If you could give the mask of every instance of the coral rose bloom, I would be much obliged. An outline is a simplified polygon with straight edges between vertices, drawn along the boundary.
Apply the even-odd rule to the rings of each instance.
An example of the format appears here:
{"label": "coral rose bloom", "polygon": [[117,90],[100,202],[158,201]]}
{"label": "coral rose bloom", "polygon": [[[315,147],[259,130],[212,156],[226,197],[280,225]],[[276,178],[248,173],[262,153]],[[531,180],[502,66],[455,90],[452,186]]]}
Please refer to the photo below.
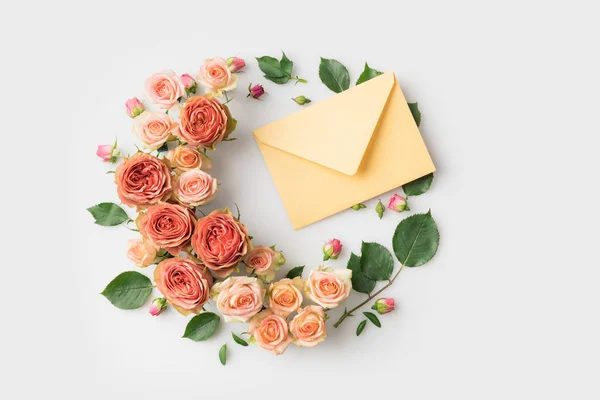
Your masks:
{"label": "coral rose bloom", "polygon": [[226,322],[246,322],[260,311],[263,305],[264,289],[261,282],[256,278],[252,278],[244,276],[226,278],[225,281],[216,283],[211,291],[211,295],[216,303],[218,310],[223,315]]}
{"label": "coral rose bloom", "polygon": [[192,313],[197,314],[201,312],[203,305],[210,299],[210,290],[213,283],[213,278],[206,268],[198,265],[190,259],[175,257],[175,258],[166,259],[159,263],[154,272],[154,279],[158,289],[174,308],[184,315]]}
{"label": "coral rose bloom", "polygon": [[200,69],[196,77],[196,80],[206,87],[209,92],[214,94],[219,97],[223,97],[223,91],[233,90],[237,86],[238,76],[232,73],[224,59],[218,57],[211,59],[207,59]]}
{"label": "coral rose bloom", "polygon": [[320,266],[319,269],[311,271],[305,287],[306,294],[311,300],[323,307],[332,308],[339,306],[350,294],[352,287],[351,278],[352,274],[352,270],[348,269],[324,269]]}
{"label": "coral rose bloom", "polygon": [[247,252],[251,245],[247,229],[243,224],[233,217],[228,209],[222,210],[215,210],[208,215],[198,220],[192,239],[192,247],[203,264],[213,271],[216,276],[223,278],[231,274]]}
{"label": "coral rose bloom", "polygon": [[269,308],[275,313],[283,317],[286,317],[300,308],[303,300],[302,292],[303,286],[303,280],[299,277],[292,279],[286,278],[273,283],[268,287],[267,294]]}
{"label": "coral rose bloom", "polygon": [[313,347],[324,341],[327,335],[325,320],[325,314],[323,308],[319,306],[308,306],[299,310],[297,315],[292,320],[290,324],[290,330],[295,338],[293,340],[296,345],[304,347]]}
{"label": "coral rose bloom", "polygon": [[282,354],[287,348],[292,341],[289,332],[288,324],[284,318],[278,315],[273,314],[272,310],[266,309],[261,312],[250,320],[248,332],[259,346],[278,355]]}
{"label": "coral rose bloom", "polygon": [[178,124],[174,122],[170,116],[162,112],[153,112],[145,111],[133,120],[133,134],[142,142],[144,147],[152,150],[156,150],[164,144],[171,135],[175,136],[178,132]]}
{"label": "coral rose bloom", "polygon": [[166,203],[163,203],[150,207],[145,213],[141,213],[138,218],[138,226],[141,234],[153,243],[157,247],[162,247],[171,254],[177,256],[182,251],[188,248],[196,219],[193,213],[187,208],[181,205]]}
{"label": "coral rose bloom", "polygon": [[247,265],[246,269],[248,273],[254,272],[265,281],[270,282],[275,278],[276,271],[285,263],[285,259],[282,253],[274,250],[270,247],[264,246],[257,246],[248,252],[244,259],[244,263]]}
{"label": "coral rose bloom", "polygon": [[227,135],[233,121],[226,106],[210,96],[195,96],[188,99],[185,103],[180,112],[180,130],[179,135],[181,140],[192,146],[199,146],[209,148],[213,148],[223,140]]}
{"label": "coral rose bloom", "polygon": [[195,149],[190,147],[183,146],[179,146],[168,152],[166,158],[172,168],[175,168],[184,171],[195,169],[201,169],[205,170],[211,168],[211,160]]}
{"label": "coral rose bloom", "polygon": [[149,154],[139,152],[130,157],[125,159],[117,168],[115,174],[115,181],[119,198],[125,204],[132,207],[144,208],[157,203],[168,199],[171,193],[171,180],[170,171],[168,167],[164,162]]}
{"label": "coral rose bloom", "polygon": [[185,88],[180,77],[170,70],[165,70],[165,71],[153,74],[145,82],[145,90],[148,97],[153,103],[164,109],[170,109],[178,103],[178,99],[185,95]]}
{"label": "coral rose bloom", "polygon": [[211,175],[201,170],[197,169],[184,172],[174,180],[174,187],[173,194],[175,199],[179,202],[190,207],[195,207],[203,205],[211,201],[216,194],[218,187],[217,179],[214,179]]}

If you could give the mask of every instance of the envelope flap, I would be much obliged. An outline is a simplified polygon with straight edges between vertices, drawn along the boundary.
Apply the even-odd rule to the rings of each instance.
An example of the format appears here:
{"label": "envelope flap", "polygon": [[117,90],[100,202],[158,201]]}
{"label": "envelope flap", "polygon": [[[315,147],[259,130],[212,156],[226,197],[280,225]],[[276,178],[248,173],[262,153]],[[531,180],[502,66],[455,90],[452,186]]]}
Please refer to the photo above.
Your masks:
{"label": "envelope flap", "polygon": [[255,138],[263,143],[348,175],[353,175],[357,172],[384,108],[391,90],[396,81],[392,72],[386,73],[298,112],[254,131]]}

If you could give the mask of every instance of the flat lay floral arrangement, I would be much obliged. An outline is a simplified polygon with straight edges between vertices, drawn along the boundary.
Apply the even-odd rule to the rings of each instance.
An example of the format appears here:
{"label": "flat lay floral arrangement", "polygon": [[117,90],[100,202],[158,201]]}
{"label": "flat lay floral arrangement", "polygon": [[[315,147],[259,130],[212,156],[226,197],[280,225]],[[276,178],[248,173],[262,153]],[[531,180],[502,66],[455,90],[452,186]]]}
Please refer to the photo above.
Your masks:
{"label": "flat lay floral arrangement", "polygon": [[[395,299],[383,296],[405,267],[416,267],[427,263],[436,253],[439,241],[438,229],[430,212],[412,215],[399,222],[391,237],[393,254],[382,244],[363,242],[359,255],[351,252],[346,268],[333,269],[325,263],[342,255],[343,244],[337,239],[331,239],[323,246],[323,264],[304,271],[304,265],[291,268],[284,274],[280,269],[286,262],[283,252],[273,246],[254,244],[250,230],[241,220],[239,209],[210,209],[209,203],[218,193],[220,182],[208,172],[211,168],[210,152],[232,140],[237,122],[226,105],[234,99],[239,73],[250,68],[243,59],[233,57],[207,59],[195,76],[166,71],[156,73],[146,79],[143,101],[135,97],[125,103],[126,114],[132,119],[133,132],[141,145],[136,153],[123,157],[116,143],[98,146],[97,154],[104,162],[116,164],[114,179],[120,204],[105,201],[88,209],[98,225],[107,226],[121,225],[139,233],[138,237],[130,240],[127,255],[134,265],[140,268],[152,267],[151,278],[137,271],[122,272],[107,285],[101,294],[117,308],[128,310],[144,307],[155,288],[163,295],[154,299],[149,306],[150,315],[157,317],[169,306],[185,316],[192,315],[182,332],[182,337],[196,341],[208,340],[219,328],[221,321],[247,323],[231,335],[233,341],[242,347],[252,343],[280,355],[292,344],[302,347],[313,347],[323,342],[342,323],[362,311],[356,330],[358,337],[369,323],[381,328],[380,316],[394,311]],[[293,62],[283,53],[280,59],[268,56],[255,58],[265,79],[282,85],[291,81],[304,89],[309,82],[293,74]],[[402,186],[403,195],[396,194],[387,201],[387,208],[380,199],[371,216],[383,217],[386,210],[400,213],[410,211],[407,199],[425,193],[433,182],[433,173]],[[335,60],[322,58],[319,67],[320,80],[332,91],[339,93],[350,88],[350,75],[345,66]],[[364,301],[346,308],[340,318],[328,328],[328,311],[345,303],[353,290],[366,295]],[[236,101],[258,101],[266,92],[261,84],[250,84],[246,96],[235,96]],[[356,86],[382,74],[365,63],[364,70],[356,82]],[[311,100],[302,94],[292,99],[300,107],[310,107]],[[418,126],[421,119],[417,104],[410,102],[409,107]],[[227,347],[225,343],[218,352],[220,363],[226,365]],[[351,209],[363,213],[367,205],[357,203]],[[218,313],[207,311],[207,303],[211,305]],[[396,269],[394,257],[401,263]]]}

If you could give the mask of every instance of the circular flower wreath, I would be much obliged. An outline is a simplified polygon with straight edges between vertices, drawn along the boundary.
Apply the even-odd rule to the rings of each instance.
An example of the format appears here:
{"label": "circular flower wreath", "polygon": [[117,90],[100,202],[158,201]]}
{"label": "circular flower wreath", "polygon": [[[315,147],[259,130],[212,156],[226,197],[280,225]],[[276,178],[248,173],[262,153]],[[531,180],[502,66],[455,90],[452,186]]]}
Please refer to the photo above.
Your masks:
{"label": "circular flower wreath", "polygon": [[[225,102],[218,101],[237,85],[237,71],[246,65],[240,58],[215,58],[205,62],[194,80],[188,73],[180,76],[171,71],[156,73],[145,81],[146,105],[153,104],[155,111],[148,110],[138,98],[127,100],[126,111],[133,120],[133,132],[141,143],[143,149],[123,159],[114,172],[118,196],[122,203],[137,210],[138,216],[133,221],[119,205],[112,203],[101,203],[89,209],[98,224],[110,226],[135,222],[142,237],[129,241],[128,256],[135,265],[143,268],[157,263],[153,276],[156,287],[164,297],[153,299],[149,313],[158,316],[169,304],[183,315],[196,314],[188,323],[184,336],[196,341],[208,339],[218,329],[220,318],[217,314],[206,311],[204,307],[211,299],[226,322],[248,322],[249,341],[277,354],[282,354],[291,343],[304,347],[314,347],[325,340],[327,311],[342,304],[350,295],[354,279],[368,279],[351,264],[357,260],[351,258],[347,269],[320,268],[311,271],[307,279],[302,280],[302,267],[291,269],[286,278],[275,281],[275,274],[285,262],[284,255],[273,246],[255,246],[246,226],[227,209],[217,209],[198,219],[195,208],[208,204],[217,194],[218,181],[208,173],[211,163],[206,150],[213,150],[234,131],[236,123]],[[146,276],[130,270],[119,275],[101,293],[116,306],[123,309],[141,308],[155,287]],[[105,161],[115,163],[121,156],[116,144],[99,146],[97,154]],[[334,238],[324,246],[324,260],[337,258],[343,245]],[[379,299],[372,308],[382,315],[394,309],[393,299]],[[375,282],[368,293],[359,286],[354,289],[369,294],[368,302],[392,283],[397,274],[381,290],[371,295]],[[378,326],[380,320],[372,313],[366,311],[365,316]],[[337,325],[367,301],[349,311],[345,311]],[[233,339],[239,344],[246,346],[248,342],[233,333]],[[168,111],[179,108],[179,122]],[[401,212],[393,197],[390,208]],[[200,94],[198,82],[206,89],[206,94]],[[225,345],[220,352],[221,363],[225,356]],[[364,320],[359,326],[358,335],[365,328]],[[316,304],[302,306],[307,299]]]}

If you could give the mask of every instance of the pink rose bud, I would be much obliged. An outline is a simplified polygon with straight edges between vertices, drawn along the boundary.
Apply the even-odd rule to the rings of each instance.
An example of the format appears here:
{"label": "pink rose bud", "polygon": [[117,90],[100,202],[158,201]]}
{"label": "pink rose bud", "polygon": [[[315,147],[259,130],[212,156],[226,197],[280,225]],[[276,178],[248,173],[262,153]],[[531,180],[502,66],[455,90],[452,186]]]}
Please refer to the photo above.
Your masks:
{"label": "pink rose bud", "polygon": [[134,118],[141,114],[145,109],[143,103],[136,97],[133,98],[126,101],[126,113],[129,117]]}
{"label": "pink rose bud", "polygon": [[188,74],[182,74],[181,77],[182,82],[185,88],[186,92],[195,94],[196,92],[197,86],[197,82]]}
{"label": "pink rose bud", "polygon": [[167,300],[164,298],[155,298],[152,302],[149,312],[152,316],[157,316],[161,314],[167,307]]}
{"label": "pink rose bud", "polygon": [[231,72],[236,72],[241,70],[246,65],[244,60],[240,58],[235,57],[231,57],[226,60],[226,62]]}
{"label": "pink rose bud", "polygon": [[117,159],[121,154],[119,150],[117,150],[117,141],[112,145],[109,144],[105,145],[98,145],[96,154],[105,162],[115,163]]}
{"label": "pink rose bud", "polygon": [[249,92],[248,96],[246,97],[251,97],[255,99],[259,98],[265,93],[264,89],[262,85],[254,85],[253,87],[251,83],[248,88]]}
{"label": "pink rose bud", "polygon": [[324,256],[323,260],[325,261],[331,258],[332,259],[337,259],[342,249],[342,244],[339,240],[334,238],[330,240],[324,245],[323,250]]}
{"label": "pink rose bud", "polygon": [[390,312],[394,310],[395,308],[395,302],[393,298],[381,298],[377,300],[376,301],[372,307],[373,310],[382,315]]}
{"label": "pink rose bud", "polygon": [[388,208],[392,210],[397,212],[401,212],[405,210],[409,211],[410,210],[408,206],[407,201],[406,199],[396,194],[394,194],[394,195],[390,200],[388,206]]}

